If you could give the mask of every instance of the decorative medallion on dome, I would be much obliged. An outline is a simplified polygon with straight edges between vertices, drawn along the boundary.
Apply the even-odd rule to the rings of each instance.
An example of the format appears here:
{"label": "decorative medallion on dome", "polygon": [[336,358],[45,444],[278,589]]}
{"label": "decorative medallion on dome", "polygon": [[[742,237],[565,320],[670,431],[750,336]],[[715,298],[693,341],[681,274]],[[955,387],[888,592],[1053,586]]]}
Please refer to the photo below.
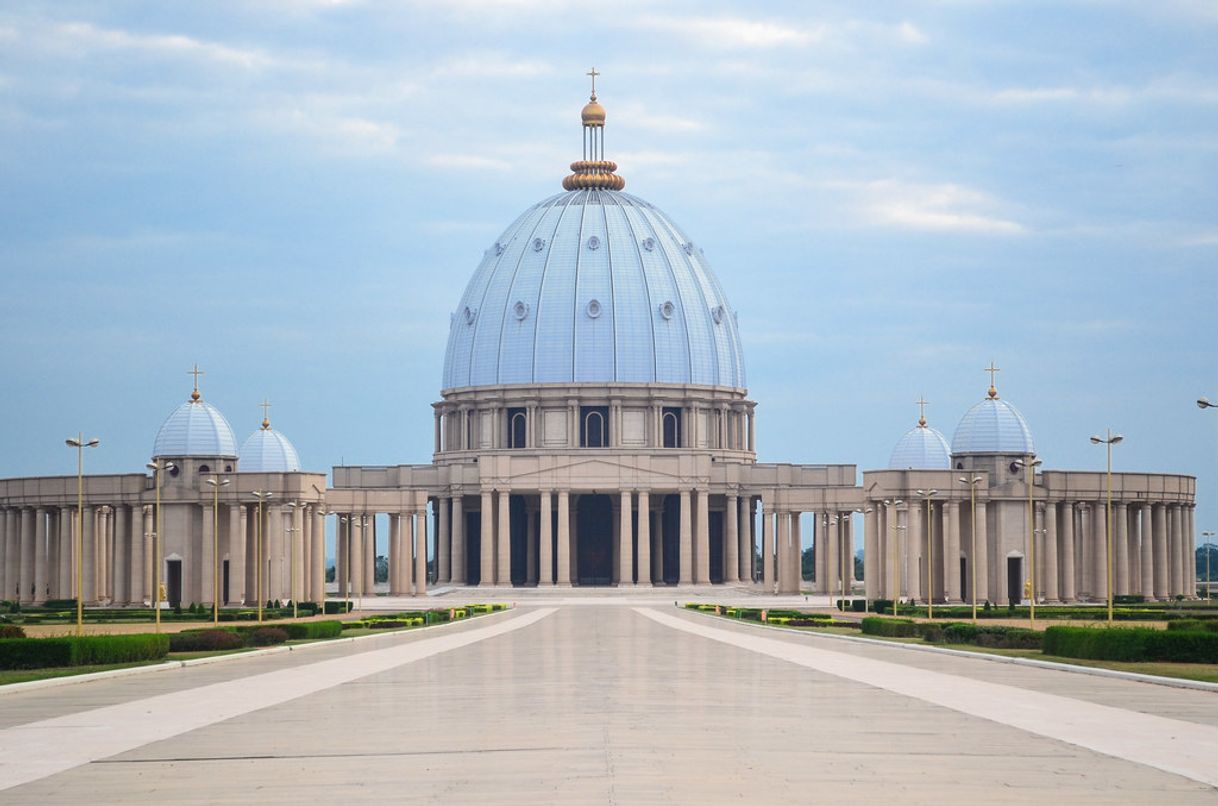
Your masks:
{"label": "decorative medallion on dome", "polygon": [[496,256],[501,255],[505,251],[506,247],[500,242],[496,242],[494,246],[494,251]]}
{"label": "decorative medallion on dome", "polygon": [[466,306],[464,309],[463,314],[465,321],[468,325],[472,325],[476,318],[477,313],[476,309]]}
{"label": "decorative medallion on dome", "polygon": [[595,319],[601,316],[602,310],[601,302],[593,298],[586,306],[586,312],[589,318]]}
{"label": "decorative medallion on dome", "polygon": [[527,303],[518,300],[513,307],[513,312],[517,320],[523,320],[528,316],[529,308]]}
{"label": "decorative medallion on dome", "polygon": [[616,175],[617,164],[604,158],[604,141],[605,109],[598,102],[595,90],[595,77],[601,74],[593,68],[588,74],[592,77],[592,89],[589,102],[580,113],[584,131],[583,159],[572,163],[570,167],[573,173],[564,179],[562,185],[565,190],[600,189],[620,191],[625,187],[625,179]]}
{"label": "decorative medallion on dome", "polygon": [[656,243],[654,238],[648,237],[641,242],[643,249],[649,252],[654,251]]}
{"label": "decorative medallion on dome", "polygon": [[587,248],[592,251],[599,249],[600,245],[600,239],[595,236],[591,236],[587,241]]}
{"label": "decorative medallion on dome", "polygon": [[694,255],[694,244],[691,242],[686,242],[682,244],[682,248],[687,255]]}
{"label": "decorative medallion on dome", "polygon": [[659,306],[660,316],[666,320],[671,319],[675,311],[675,305],[670,301],[666,301]]}
{"label": "decorative medallion on dome", "polygon": [[546,241],[539,237],[533,239],[532,243],[532,247],[535,252],[539,252],[543,250],[546,245]]}
{"label": "decorative medallion on dome", "polygon": [[717,325],[722,323],[725,311],[723,305],[717,305],[712,310],[712,318]]}

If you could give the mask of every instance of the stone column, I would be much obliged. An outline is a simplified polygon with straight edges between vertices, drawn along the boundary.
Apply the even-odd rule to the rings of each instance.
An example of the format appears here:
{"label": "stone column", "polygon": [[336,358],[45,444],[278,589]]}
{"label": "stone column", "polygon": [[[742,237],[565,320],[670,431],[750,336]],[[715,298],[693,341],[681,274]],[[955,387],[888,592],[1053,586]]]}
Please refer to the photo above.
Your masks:
{"label": "stone column", "polygon": [[563,587],[569,587],[571,583],[570,565],[571,561],[570,542],[570,523],[569,492],[561,489],[558,493],[557,522],[558,528],[556,546],[556,585]]}
{"label": "stone column", "polygon": [[389,537],[388,541],[389,571],[389,592],[391,596],[398,596],[403,595],[402,579],[403,555],[403,542],[401,538],[401,522],[400,513],[389,512]]}
{"label": "stone column", "polygon": [[1113,502],[1113,548],[1115,560],[1114,573],[1115,595],[1128,595],[1130,591],[1130,560],[1128,548],[1128,509],[1125,502]]}
{"label": "stone column", "polygon": [[1170,585],[1169,596],[1174,597],[1185,593],[1185,583],[1184,544],[1182,527],[1181,508],[1179,504],[1171,504],[1167,506],[1170,560]]}
{"label": "stone column", "polygon": [[1164,600],[1168,599],[1169,579],[1169,566],[1167,552],[1166,510],[1162,504],[1148,504],[1145,509],[1146,515],[1149,520],[1149,536],[1152,542],[1153,564],[1153,594],[1155,599]]}
{"label": "stone column", "polygon": [[312,546],[310,572],[310,600],[322,604],[326,598],[325,589],[326,564],[325,543],[326,519],[319,504],[313,511],[314,524],[312,532]]}
{"label": "stone column", "polygon": [[751,496],[746,493],[737,498],[736,512],[732,515],[737,521],[737,538],[738,542],[737,561],[737,578],[739,582],[752,583],[752,562],[753,558],[752,543],[751,504]]}
{"label": "stone column", "polygon": [[638,492],[637,517],[637,584],[650,587],[652,583],[651,560],[651,543],[649,491],[645,489]]}
{"label": "stone column", "polygon": [[814,534],[814,559],[820,562],[816,565],[817,590],[822,593],[832,595],[838,590],[839,567],[840,553],[835,525],[833,521],[833,513],[826,511],[816,514],[816,524]]}
{"label": "stone column", "polygon": [[[358,596],[362,596],[366,591],[365,579],[366,575],[365,546],[366,536],[365,515],[361,514],[353,514],[351,524],[350,567],[349,571],[353,593]],[[266,598],[265,587],[263,597]]]}
{"label": "stone column", "polygon": [[14,527],[14,516],[15,510],[11,508],[0,509],[0,524],[3,530],[0,539],[3,562],[0,562],[0,599],[11,600],[19,600],[19,595],[14,595],[18,586],[19,570],[19,550]]}
{"label": "stone column", "polygon": [[538,558],[539,574],[538,583],[540,587],[551,587],[554,583],[554,570],[552,496],[551,490],[541,490],[539,498],[539,535]]}
{"label": "stone column", "polygon": [[1073,602],[1077,600],[1077,581],[1075,561],[1075,513],[1074,504],[1064,501],[1061,505],[1060,524],[1060,597],[1063,602]]}
{"label": "stone column", "polygon": [[868,502],[864,509],[864,594],[867,600],[873,600],[879,597],[877,560],[879,556],[878,510],[878,505]]}
{"label": "stone column", "polygon": [[920,562],[925,556],[926,505],[923,500],[911,503],[908,520],[908,539],[906,544],[905,565],[906,591],[911,600],[923,601],[924,571]]}
{"label": "stone column", "polygon": [[85,604],[94,604],[97,600],[95,580],[96,576],[96,508],[87,504],[84,508],[83,525],[83,543],[82,560],[83,594],[82,599]]}
{"label": "stone column", "polygon": [[1197,597],[1198,588],[1196,554],[1197,546],[1195,524],[1195,513],[1196,507],[1195,503],[1185,506],[1185,537],[1187,562],[1186,567],[1188,583],[1188,589],[1187,594],[1190,599]]}
{"label": "stone column", "polygon": [[772,505],[763,499],[762,506],[762,547],[761,551],[762,557],[762,586],[764,592],[770,593],[774,592],[775,578],[775,564],[774,549],[775,539],[774,530],[775,526]]}
{"label": "stone column", "polygon": [[[131,536],[131,511],[129,506],[121,504],[115,506],[114,556],[112,578],[112,602],[116,604],[127,604],[130,600],[130,588],[129,583]],[[60,587],[61,593],[67,589]]]}
{"label": "stone column", "polygon": [[526,584],[537,585],[539,581],[538,545],[539,541],[538,528],[538,512],[535,506],[529,505],[526,512],[527,518],[525,538],[526,542]]}
{"label": "stone column", "polygon": [[1094,584],[1093,589],[1094,597],[1098,600],[1106,600],[1108,596],[1108,514],[1106,501],[1092,506],[1093,515],[1092,519],[1093,529],[1092,539],[1094,546],[1093,556],[1094,560],[1093,573]]}
{"label": "stone column", "polygon": [[[198,572],[198,604],[210,604],[212,601],[214,530],[213,509],[212,504],[208,503],[198,507],[201,512],[201,531],[197,566]],[[188,587],[187,580],[183,578],[184,588],[183,598],[188,602],[193,600],[187,594]],[[183,566],[185,567],[188,560],[184,559]]]}
{"label": "stone column", "polygon": [[492,490],[483,490],[481,494],[480,537],[480,576],[479,587],[492,587],[495,583],[495,523],[494,496]]}
{"label": "stone column", "polygon": [[376,585],[377,531],[376,517],[377,513],[373,511],[365,514],[364,523],[365,592],[370,596],[375,595]]}
{"label": "stone column", "polygon": [[802,536],[801,519],[802,513],[798,512],[791,513],[790,560],[791,569],[790,580],[790,593],[799,594],[802,588]]}
{"label": "stone column", "polygon": [[452,496],[451,534],[451,562],[450,569],[452,584],[463,585],[467,583],[467,549],[465,537],[465,518],[463,510],[463,498],[459,493]]}
{"label": "stone column", "polygon": [[59,591],[59,570],[60,548],[58,542],[58,532],[59,520],[57,508],[48,508],[46,516],[47,524],[46,528],[47,534],[47,599],[54,599],[61,598]]}
{"label": "stone column", "polygon": [[686,585],[693,584],[693,552],[691,491],[683,488],[680,492],[679,535],[680,539],[679,552],[679,584]]}
{"label": "stone column", "polygon": [[[73,560],[72,523],[73,511],[66,506],[53,511],[52,515],[54,530],[55,559],[52,564],[52,572],[55,582],[55,598],[73,598]],[[0,584],[0,599],[7,598],[2,582]],[[0,534],[0,556],[3,556],[4,537]],[[0,578],[3,577],[3,560],[0,560]],[[0,512],[0,530],[3,530],[3,514]]]}
{"label": "stone column", "polygon": [[710,584],[709,503],[708,504],[709,494],[707,489],[697,489],[696,494],[696,532],[695,537],[697,565],[696,582],[700,584]]}
{"label": "stone column", "polygon": [[40,507],[34,510],[34,564],[33,601],[38,604],[47,600],[48,576],[49,569],[47,545],[47,510]]}
{"label": "stone column", "polygon": [[948,501],[944,507],[944,548],[942,553],[943,589],[946,603],[957,603],[962,601],[962,589],[960,575],[960,504],[956,501]]}
{"label": "stone column", "polygon": [[498,585],[511,587],[512,583],[511,568],[511,532],[510,509],[510,491],[500,489],[497,493],[497,514],[498,518],[497,539],[497,553],[498,561],[496,571],[496,579]]}
{"label": "stone column", "polygon": [[[977,592],[976,599],[979,605],[989,600],[989,557],[987,511],[987,501],[977,501],[976,522],[977,533],[976,538],[976,577]],[[975,559],[970,557],[970,566]]]}
{"label": "stone column", "polygon": [[[775,539],[775,550],[774,554],[776,589],[778,593],[789,593],[790,561],[790,552],[789,548],[790,534],[790,512],[780,511],[775,513],[776,518]],[[767,592],[771,591],[767,587]]]}
{"label": "stone column", "polygon": [[422,512],[415,513],[413,517],[412,529],[414,560],[414,586],[413,591],[415,595],[425,595],[427,590],[428,522],[428,516],[425,508]]}
{"label": "stone column", "polygon": [[724,583],[729,584],[735,584],[739,582],[739,531],[738,526],[739,514],[738,500],[736,495],[730,493],[726,498],[726,505],[724,515],[724,534],[723,538],[724,558],[723,566],[724,570]]}
{"label": "stone column", "polygon": [[450,502],[449,497],[439,496],[434,499],[438,514],[438,523],[435,541],[436,547],[436,567],[437,583],[444,584],[450,582],[451,578],[450,531],[450,514],[449,510]]}
{"label": "stone column", "polygon": [[1056,503],[1046,502],[1044,510],[1044,522],[1043,575],[1042,590],[1046,603],[1054,603],[1060,601],[1061,596],[1060,592],[1058,558],[1058,540],[1057,507]]}
{"label": "stone column", "polygon": [[1137,528],[1139,551],[1139,569],[1140,587],[1139,592],[1148,601],[1154,600],[1154,558],[1152,538],[1152,520],[1151,509],[1149,505],[1144,504],[1138,507],[1137,515],[1138,519]]}
{"label": "stone column", "polygon": [[632,543],[633,537],[632,522],[633,496],[631,490],[621,490],[619,497],[618,528],[617,543],[617,558],[618,562],[617,573],[619,587],[633,586],[633,554]]}
{"label": "stone column", "polygon": [[[245,584],[246,532],[247,528],[246,511],[244,505],[234,503],[228,510],[227,550],[229,574],[228,601],[235,604],[244,604],[247,598]],[[136,575],[133,564],[132,577],[134,586]],[[133,601],[137,601],[133,594]]]}

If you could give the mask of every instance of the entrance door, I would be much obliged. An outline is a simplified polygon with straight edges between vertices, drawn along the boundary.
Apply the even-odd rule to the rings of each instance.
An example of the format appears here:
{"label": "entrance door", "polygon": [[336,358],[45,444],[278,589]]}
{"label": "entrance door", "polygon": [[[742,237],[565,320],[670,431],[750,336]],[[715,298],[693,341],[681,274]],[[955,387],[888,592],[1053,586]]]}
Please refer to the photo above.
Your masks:
{"label": "entrance door", "polygon": [[708,515],[709,561],[709,575],[711,583],[722,583],[724,579],[724,511],[710,511]]}
{"label": "entrance door", "polygon": [[612,581],[612,503],[609,495],[580,495],[577,504],[577,576],[579,585],[610,585]]}
{"label": "entrance door", "polygon": [[1022,578],[1022,558],[1016,557],[1010,557],[1007,561],[1007,578],[1008,598],[1010,605],[1018,605],[1022,600],[1023,583]]}
{"label": "entrance door", "polygon": [[663,563],[663,582],[667,584],[678,584],[680,571],[680,552],[679,539],[680,517],[680,496],[671,494],[664,497],[661,524],[661,532]]}
{"label": "entrance door", "polygon": [[477,586],[481,580],[480,566],[481,562],[481,519],[482,513],[478,511],[465,512],[466,575],[467,585],[472,586]]}
{"label": "entrance door", "polygon": [[170,607],[180,607],[182,595],[182,562],[179,560],[170,560],[167,564],[167,599]]}
{"label": "entrance door", "polygon": [[222,565],[222,602],[227,605],[230,601],[230,577],[229,560],[225,559]]}
{"label": "entrance door", "polygon": [[968,560],[962,556],[959,561],[962,596],[963,601],[967,602],[971,602],[971,580],[968,571]]}

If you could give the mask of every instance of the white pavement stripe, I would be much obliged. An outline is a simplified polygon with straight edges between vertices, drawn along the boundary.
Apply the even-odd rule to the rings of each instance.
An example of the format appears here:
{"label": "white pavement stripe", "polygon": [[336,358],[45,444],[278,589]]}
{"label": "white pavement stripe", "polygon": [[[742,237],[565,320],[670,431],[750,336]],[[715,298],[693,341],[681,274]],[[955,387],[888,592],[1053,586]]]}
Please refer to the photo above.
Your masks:
{"label": "white pavement stripe", "polygon": [[255,675],[24,724],[0,731],[0,791],[260,709],[273,706],[332,687],[532,625],[555,611],[550,607],[477,629],[415,641],[407,644]]}
{"label": "white pavement stripe", "polygon": [[1105,754],[1186,777],[1215,787],[1218,783],[1218,728],[1081,701],[1075,699],[847,654],[693,623],[652,609],[636,608],[637,612],[665,626],[786,661],[835,676],[865,684]]}

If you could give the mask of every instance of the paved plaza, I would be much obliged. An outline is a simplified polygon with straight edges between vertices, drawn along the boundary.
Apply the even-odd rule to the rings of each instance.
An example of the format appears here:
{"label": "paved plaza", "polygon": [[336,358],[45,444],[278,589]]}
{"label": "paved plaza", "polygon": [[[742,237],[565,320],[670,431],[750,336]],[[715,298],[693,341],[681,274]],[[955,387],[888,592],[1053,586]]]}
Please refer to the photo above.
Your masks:
{"label": "paved plaza", "polygon": [[655,595],[535,599],[505,613],[423,630],[166,671],[0,694],[0,803],[165,802],[287,802],[355,800],[504,803],[805,802],[820,800],[907,802],[1216,802],[1218,793],[1218,694],[781,631],[686,612]]}

